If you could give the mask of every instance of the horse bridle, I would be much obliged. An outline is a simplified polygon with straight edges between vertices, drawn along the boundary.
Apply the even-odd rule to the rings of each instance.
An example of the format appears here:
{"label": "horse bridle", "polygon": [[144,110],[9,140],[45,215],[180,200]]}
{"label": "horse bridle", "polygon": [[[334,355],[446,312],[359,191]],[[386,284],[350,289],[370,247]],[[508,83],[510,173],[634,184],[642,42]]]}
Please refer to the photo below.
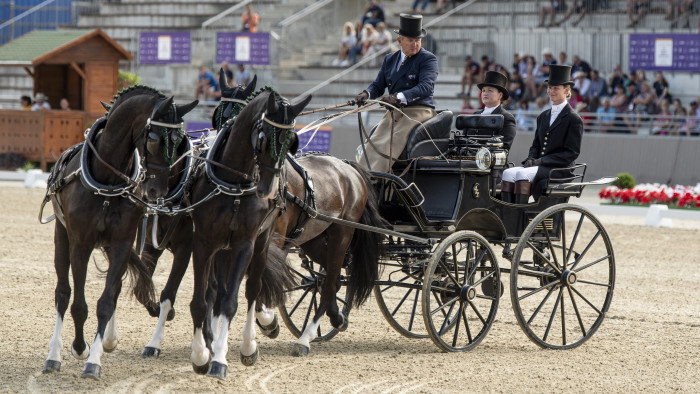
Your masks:
{"label": "horse bridle", "polygon": [[[284,116],[283,121],[287,124],[281,124],[271,120],[266,117],[266,112],[262,113],[260,119],[255,123],[252,134],[254,138],[252,142],[255,153],[255,157],[256,167],[271,173],[277,177],[281,171],[281,163],[283,162],[292,140],[295,127],[295,121],[289,122],[289,116],[288,111],[289,107],[289,103],[285,100],[282,105],[284,110]],[[264,164],[259,160],[263,152],[263,144],[269,140],[270,156],[274,163],[272,167]],[[265,122],[268,126],[268,132],[265,134]],[[277,150],[278,142],[280,145],[278,154]]]}

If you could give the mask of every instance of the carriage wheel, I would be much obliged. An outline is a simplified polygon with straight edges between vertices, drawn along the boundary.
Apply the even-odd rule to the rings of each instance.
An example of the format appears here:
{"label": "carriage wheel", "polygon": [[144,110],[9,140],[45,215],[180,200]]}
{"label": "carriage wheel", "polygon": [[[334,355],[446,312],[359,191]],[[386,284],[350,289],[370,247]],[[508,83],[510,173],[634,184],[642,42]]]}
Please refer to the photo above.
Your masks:
{"label": "carriage wheel", "polygon": [[511,274],[511,296],[514,313],[520,326],[527,336],[540,347],[555,349],[567,349],[579,346],[594,334],[599,327],[611,303],[615,278],[614,252],[608,234],[596,217],[587,209],[571,204],[560,204],[544,210],[529,223],[515,249]]}
{"label": "carriage wheel", "polygon": [[419,302],[423,284],[423,277],[424,263],[410,266],[399,263],[384,262],[383,271],[379,280],[388,284],[376,285],[373,290],[377,303],[387,322],[399,333],[410,338],[427,338],[428,334],[420,315]]}
{"label": "carriage wheel", "polygon": [[[306,327],[312,320],[320,305],[321,297],[321,290],[325,276],[325,271],[321,266],[301,253],[299,258],[287,258],[298,284],[295,289],[287,293],[287,299],[285,304],[279,307],[280,314],[287,327],[296,338],[300,337]],[[317,336],[312,342],[319,342],[328,341],[340,332],[332,326],[325,315],[321,318],[317,331]],[[341,276],[341,280],[336,297],[340,309],[347,318],[350,311],[349,301],[347,297],[344,281],[347,271],[344,267]]]}
{"label": "carriage wheel", "polygon": [[469,231],[460,231],[450,235],[439,244],[426,270],[422,296],[422,308],[424,321],[433,342],[444,351],[467,351],[473,349],[484,339],[495,319],[499,301],[500,289],[500,273],[495,253],[486,240],[479,234]]}

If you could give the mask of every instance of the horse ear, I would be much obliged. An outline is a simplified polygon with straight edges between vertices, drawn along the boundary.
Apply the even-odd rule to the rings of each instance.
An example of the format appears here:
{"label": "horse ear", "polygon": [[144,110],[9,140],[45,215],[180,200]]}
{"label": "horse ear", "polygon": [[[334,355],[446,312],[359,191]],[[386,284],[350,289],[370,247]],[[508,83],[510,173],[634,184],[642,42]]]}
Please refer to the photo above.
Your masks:
{"label": "horse ear", "polygon": [[226,75],[223,69],[224,68],[220,68],[219,79],[219,84],[221,89],[223,89],[225,87],[229,87],[226,81]]}
{"label": "horse ear", "polygon": [[275,93],[271,91],[269,95],[268,94],[267,110],[267,114],[273,114],[277,112],[278,108],[276,97]]}
{"label": "horse ear", "polygon": [[111,105],[106,103],[102,101],[100,101],[101,105],[108,111],[111,109]]}
{"label": "horse ear", "polygon": [[170,96],[160,103],[160,104],[155,115],[158,116],[165,116],[167,115],[172,104],[174,99],[174,96]]}
{"label": "horse ear", "polygon": [[302,99],[302,101],[292,106],[292,114],[295,118],[302,111],[311,100],[313,96],[309,95],[306,98]]}
{"label": "horse ear", "polygon": [[182,118],[183,116],[189,112],[198,105],[199,101],[198,100],[194,100],[194,101],[188,104],[179,106],[176,106],[176,110],[178,118]]}
{"label": "horse ear", "polygon": [[252,79],[248,85],[246,87],[243,93],[245,94],[245,97],[247,97],[251,95],[255,89],[257,81],[257,75],[254,75]]}

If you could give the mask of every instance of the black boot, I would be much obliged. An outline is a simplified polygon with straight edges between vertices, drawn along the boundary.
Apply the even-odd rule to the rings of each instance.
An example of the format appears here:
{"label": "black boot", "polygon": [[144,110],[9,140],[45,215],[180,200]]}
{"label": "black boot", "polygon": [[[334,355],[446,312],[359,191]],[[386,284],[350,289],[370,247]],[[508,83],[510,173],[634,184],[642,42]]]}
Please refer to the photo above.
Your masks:
{"label": "black boot", "polygon": [[501,187],[501,200],[508,203],[512,203],[514,201],[513,198],[513,193],[515,185],[513,182],[503,181]]}
{"label": "black boot", "polygon": [[501,191],[501,194],[500,199],[505,202],[510,203],[514,202],[513,201],[513,193],[511,192]]}
{"label": "black boot", "polygon": [[531,187],[531,183],[526,180],[522,181],[516,181],[514,189],[515,195],[515,204],[527,204],[530,195]]}
{"label": "black boot", "polygon": [[514,203],[519,204],[527,204],[530,196],[529,194],[515,194],[515,199]]}

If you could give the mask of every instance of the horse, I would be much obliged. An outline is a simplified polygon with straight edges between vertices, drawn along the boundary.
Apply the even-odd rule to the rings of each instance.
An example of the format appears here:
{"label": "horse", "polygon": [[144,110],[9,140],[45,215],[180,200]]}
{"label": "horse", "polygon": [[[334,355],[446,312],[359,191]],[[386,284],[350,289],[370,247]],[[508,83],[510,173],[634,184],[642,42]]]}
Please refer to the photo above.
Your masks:
{"label": "horse", "polygon": [[[150,340],[143,350],[141,356],[145,358],[159,358],[165,333],[165,322],[173,319],[175,315],[174,306],[178,289],[186,271],[192,254],[192,237],[193,229],[191,217],[185,212],[181,212],[173,216],[167,215],[158,215],[158,220],[150,221],[146,233],[153,235],[147,239],[141,258],[148,267],[152,274],[163,251],[167,248],[173,255],[172,268],[165,286],[161,292],[159,304],[155,306],[148,304],[144,305],[151,315],[158,318],[156,328]],[[245,100],[255,89],[258,76],[254,76],[249,85],[228,86],[224,72],[220,69],[219,82],[222,89],[221,101],[212,114],[212,125],[217,131],[230,119],[234,118],[246,104]],[[185,196],[188,192],[186,186],[190,179],[189,175],[195,171],[202,157],[195,157],[190,164],[182,160],[177,166],[172,168],[168,187],[174,197],[165,199],[166,205],[172,208],[177,208],[188,205]],[[221,260],[225,262],[231,259],[230,252],[223,250],[216,255],[215,260]]]}
{"label": "horse", "polygon": [[[56,218],[54,241],[55,245],[54,263],[57,276],[57,285],[55,291],[56,323],[43,373],[60,372],[63,322],[71,293],[68,271],[72,272],[75,290],[71,313],[75,326],[75,335],[71,348],[72,356],[82,360],[87,359],[82,373],[83,377],[97,379],[101,378],[101,355],[113,351],[118,343],[115,311],[122,284],[122,278],[128,270],[135,279],[134,292],[142,303],[150,302],[154,295],[153,285],[148,270],[132,249],[139,221],[146,212],[145,201],[156,201],[168,192],[167,180],[174,157],[180,154],[184,137],[182,116],[197,105],[197,101],[181,106],[173,105],[173,97],[166,97],[154,89],[143,86],[134,86],[119,93],[105,117],[98,119],[87,134],[85,142],[71,148],[62,154],[50,175],[46,195],[41,208],[50,201],[55,214],[47,220],[40,219],[44,224]],[[95,248],[101,248],[109,262],[104,290],[97,304],[98,328],[91,347],[85,342],[83,330],[88,311],[84,291],[89,257]]]}
{"label": "horse", "polygon": [[[192,190],[194,235],[193,244],[194,291],[190,307],[194,328],[191,358],[193,371],[222,379],[226,377],[229,326],[238,306],[238,290],[244,274],[248,275],[245,294],[248,307],[240,352],[241,362],[245,365],[254,365],[259,353],[256,341],[255,319],[265,326],[273,323],[274,313],[255,304],[257,300],[269,307],[282,303],[285,291],[293,285],[291,271],[285,266],[278,270],[266,270],[267,250],[276,219],[284,199],[280,192],[280,178],[287,151],[295,154],[299,142],[292,122],[310,100],[310,95],[293,105],[268,86],[251,96],[233,124],[222,129],[209,152],[205,175],[197,177]],[[217,251],[230,248],[233,258],[228,264],[228,277],[216,279],[227,284],[227,290],[221,302],[223,313],[219,334],[213,342],[210,304],[205,300],[212,260]],[[268,276],[263,280],[262,276],[266,271]]]}
{"label": "horse", "polygon": [[322,315],[326,313],[332,325],[341,332],[348,328],[348,320],[338,308],[336,297],[340,274],[349,248],[351,258],[347,291],[350,308],[362,305],[370,294],[379,275],[378,264],[382,249],[383,235],[371,231],[356,229],[345,224],[318,219],[314,211],[334,218],[381,228],[388,226],[379,213],[378,200],[368,172],[356,163],[344,161],[331,156],[308,155],[299,159],[297,169],[290,160],[286,163],[287,197],[292,202],[276,222],[275,233],[285,236],[282,243],[278,241],[273,247],[281,249],[281,253],[268,253],[269,258],[285,257],[292,245],[298,246],[305,254],[325,269],[325,278],[321,290],[321,302],[312,319],[294,344],[292,356],[307,356],[310,349],[310,343],[315,337]]}

